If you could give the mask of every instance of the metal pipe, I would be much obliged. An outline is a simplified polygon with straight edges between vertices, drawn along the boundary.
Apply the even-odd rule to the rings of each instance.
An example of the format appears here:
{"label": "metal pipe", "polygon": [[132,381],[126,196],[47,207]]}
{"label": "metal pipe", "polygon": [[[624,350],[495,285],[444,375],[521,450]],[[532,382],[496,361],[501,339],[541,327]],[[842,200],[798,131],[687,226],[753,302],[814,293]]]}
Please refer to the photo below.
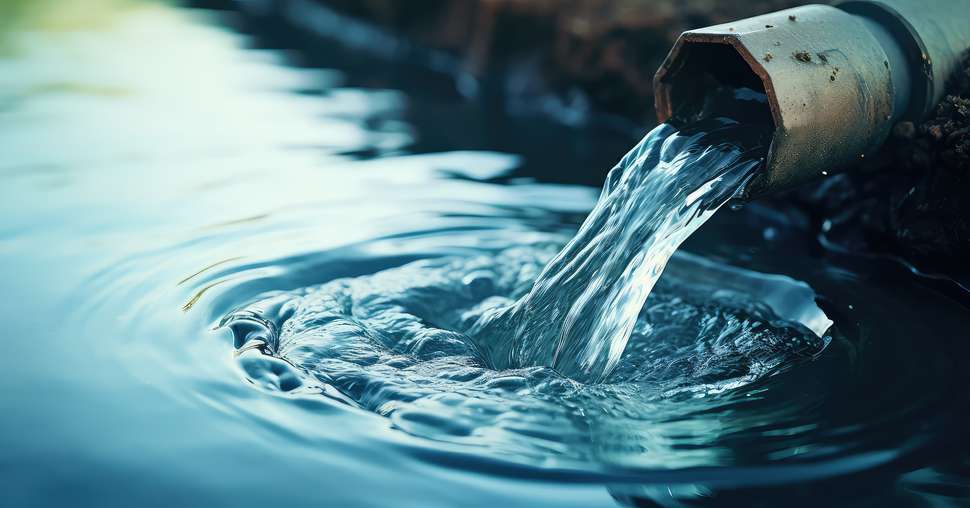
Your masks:
{"label": "metal pipe", "polygon": [[747,199],[794,186],[852,165],[881,147],[896,122],[903,120],[917,121],[931,111],[943,96],[947,77],[959,66],[962,53],[970,48],[970,0],[851,0],[831,6],[814,4],[682,33],[654,78],[657,117],[661,122],[696,115],[713,86],[746,86],[765,92],[775,128],[765,168],[744,190]]}

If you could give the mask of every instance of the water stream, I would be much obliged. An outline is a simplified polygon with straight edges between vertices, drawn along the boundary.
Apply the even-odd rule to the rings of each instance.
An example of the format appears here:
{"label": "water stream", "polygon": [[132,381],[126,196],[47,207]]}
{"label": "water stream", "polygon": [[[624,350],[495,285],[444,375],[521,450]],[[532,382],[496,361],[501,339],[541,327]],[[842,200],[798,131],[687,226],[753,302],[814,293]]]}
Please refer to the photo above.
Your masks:
{"label": "water stream", "polygon": [[486,349],[490,365],[500,368],[527,365],[550,365],[566,376],[587,381],[602,381],[618,363],[649,294],[678,246],[731,198],[735,196],[762,163],[765,126],[747,125],[719,117],[680,131],[666,124],[654,129],[610,171],[599,201],[575,236],[544,268],[531,290],[515,304],[488,312],[470,331]]}
{"label": "water stream", "polygon": [[[478,444],[488,450],[526,456],[550,454],[574,460],[656,461],[662,446],[624,423],[630,418],[650,420],[667,401],[737,389],[818,356],[828,343],[831,322],[815,304],[812,289],[727,267],[707,268],[701,259],[683,258],[655,295],[650,295],[678,246],[742,189],[763,163],[771,124],[760,116],[765,96],[743,89],[716,93],[719,110],[744,110],[748,123],[713,114],[681,130],[665,124],[653,129],[610,171],[598,201],[573,238],[561,247],[554,242],[530,242],[482,254],[421,260],[373,274],[268,295],[228,315],[220,324],[233,331],[235,345],[252,383],[288,393],[319,382],[335,389],[352,404],[390,418],[401,430],[436,440]],[[796,319],[783,319],[770,305],[795,309]],[[775,288],[771,300],[753,290],[757,282]],[[604,447],[631,448],[634,452],[613,452],[598,458]],[[614,429],[607,433],[585,434],[599,427]],[[264,358],[246,354],[258,350]]]}

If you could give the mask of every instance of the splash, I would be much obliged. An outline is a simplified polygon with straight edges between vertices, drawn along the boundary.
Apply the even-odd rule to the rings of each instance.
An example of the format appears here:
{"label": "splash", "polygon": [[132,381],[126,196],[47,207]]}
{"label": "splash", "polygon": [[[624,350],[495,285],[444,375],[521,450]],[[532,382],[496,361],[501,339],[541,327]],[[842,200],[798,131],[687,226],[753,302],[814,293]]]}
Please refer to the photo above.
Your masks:
{"label": "splash", "polygon": [[[391,269],[360,280],[336,283],[316,294],[324,298],[314,305],[326,310],[327,320],[317,317],[309,323],[312,332],[353,341],[361,337],[375,339],[383,348],[411,355],[468,356],[495,371],[533,367],[550,367],[564,377],[588,383],[602,383],[618,365],[648,298],[676,249],[721,207],[738,194],[764,161],[770,123],[764,119],[764,96],[745,89],[723,89],[712,94],[698,120],[682,130],[665,123],[652,130],[609,172],[600,198],[574,237],[551,257],[548,244],[542,249],[504,250],[493,259],[470,261],[463,259],[426,260],[416,265],[419,273]],[[347,316],[358,317],[367,308],[367,327],[358,320],[344,322],[337,330],[322,325]],[[257,341],[254,347],[270,347],[278,353],[280,345]],[[319,351],[299,352],[297,363],[304,363],[304,354],[319,355]]]}
{"label": "splash", "polygon": [[[676,422],[711,402],[695,404],[689,401],[719,396],[776,375],[817,355],[827,346],[830,322],[814,303],[814,291],[790,279],[744,271],[683,254],[664,272],[679,245],[740,190],[762,163],[765,135],[764,123],[743,123],[716,115],[681,131],[665,124],[652,131],[612,169],[597,204],[574,236],[560,242],[549,237],[512,247],[476,248],[469,254],[422,259],[371,274],[269,295],[227,316],[222,324],[232,330],[241,365],[250,381],[268,390],[299,393],[319,391],[390,419],[396,428],[425,438],[482,447],[508,456],[645,466],[698,466],[717,462],[724,451],[714,446],[685,455],[674,451],[694,431]],[[704,433],[731,432],[711,427]]]}
{"label": "splash", "polygon": [[[514,306],[529,290],[540,272],[556,254],[558,245],[542,243],[503,249],[469,257],[455,256],[421,260],[366,276],[336,280],[322,285],[271,295],[228,316],[224,324],[232,330],[243,371],[251,382],[270,391],[295,394],[320,393],[388,418],[396,429],[435,441],[472,446],[519,460],[657,467],[687,467],[714,464],[729,452],[714,441],[735,431],[716,418],[700,421],[692,413],[731,402],[731,392],[767,379],[818,355],[828,343],[819,333],[831,324],[814,304],[811,288],[792,280],[733,268],[679,254],[634,322],[626,350],[614,370],[599,383],[581,383],[543,365],[495,368],[488,358],[489,341],[501,338],[466,332],[494,309]],[[701,435],[712,442],[685,455],[677,450]]]}
{"label": "splash", "polygon": [[267,390],[294,394],[319,393],[388,418],[398,430],[437,441],[473,446],[519,460],[646,467],[689,467],[719,463],[729,452],[714,442],[735,431],[714,420],[703,423],[708,445],[686,454],[677,452],[699,432],[694,412],[725,404],[733,406],[732,394],[816,357],[829,343],[825,333],[831,323],[815,304],[813,290],[790,279],[749,272],[676,252],[684,240],[738,193],[762,164],[770,122],[742,121],[760,98],[731,91],[728,113],[708,115],[683,130],[664,124],[649,132],[610,172],[597,202],[575,235],[518,236],[511,246],[481,244],[462,253],[421,259],[368,274],[266,295],[226,316],[222,324],[232,331],[240,364],[250,382]]}
{"label": "splash", "polygon": [[759,124],[749,125],[718,117],[695,125],[682,132],[667,124],[655,128],[610,171],[599,201],[575,236],[543,270],[530,291],[513,305],[488,311],[468,333],[479,338],[491,365],[498,369],[538,365],[551,366],[568,377],[593,382],[602,381],[615,368],[636,325],[638,315],[672,255],[687,238],[738,192],[762,163],[764,128]]}

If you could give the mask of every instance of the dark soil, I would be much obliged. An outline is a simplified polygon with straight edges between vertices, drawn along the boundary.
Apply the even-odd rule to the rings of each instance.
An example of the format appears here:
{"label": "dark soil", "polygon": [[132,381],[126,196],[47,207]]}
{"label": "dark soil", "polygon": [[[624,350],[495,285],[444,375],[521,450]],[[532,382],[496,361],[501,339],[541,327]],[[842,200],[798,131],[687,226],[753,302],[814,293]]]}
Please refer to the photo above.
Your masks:
{"label": "dark soil", "polygon": [[924,270],[967,276],[970,259],[970,52],[963,68],[950,82],[947,95],[932,116],[919,125],[908,122],[898,124],[881,154],[857,171],[838,175],[807,188],[795,191],[792,197],[820,221],[830,220],[829,237],[838,244],[851,250],[889,254],[902,257]]}

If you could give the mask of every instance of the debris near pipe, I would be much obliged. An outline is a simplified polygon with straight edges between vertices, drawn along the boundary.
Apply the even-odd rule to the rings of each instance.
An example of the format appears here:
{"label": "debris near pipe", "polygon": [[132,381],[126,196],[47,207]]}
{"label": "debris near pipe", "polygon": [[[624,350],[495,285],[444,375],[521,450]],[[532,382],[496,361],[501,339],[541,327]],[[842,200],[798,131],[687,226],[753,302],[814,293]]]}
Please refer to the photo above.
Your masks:
{"label": "debris near pipe", "polygon": [[779,201],[792,199],[827,227],[826,237],[839,246],[857,252],[875,252],[902,257],[924,271],[962,274],[963,285],[970,287],[970,273],[965,262],[970,257],[970,178],[970,52],[964,54],[963,66],[950,79],[945,98],[923,123],[901,122],[895,126],[891,140],[879,154],[861,167],[861,171],[833,176],[808,188],[778,197]]}

